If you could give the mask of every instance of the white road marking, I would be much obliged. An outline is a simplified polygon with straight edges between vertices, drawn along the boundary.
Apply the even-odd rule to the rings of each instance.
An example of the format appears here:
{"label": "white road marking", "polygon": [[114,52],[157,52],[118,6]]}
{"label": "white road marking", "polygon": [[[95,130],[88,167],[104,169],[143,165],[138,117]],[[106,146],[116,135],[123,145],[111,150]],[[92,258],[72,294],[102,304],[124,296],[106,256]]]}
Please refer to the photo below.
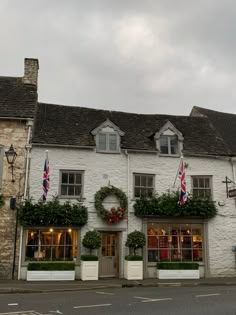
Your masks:
{"label": "white road marking", "polygon": [[101,307],[110,306],[113,304],[99,304],[97,305],[91,305],[77,306],[72,307],[76,309],[83,308],[90,308]]}
{"label": "white road marking", "polygon": [[0,315],[15,315],[13,314],[18,315],[44,315],[39,313],[38,313],[32,310],[33,311],[24,311],[14,312],[0,313]]}
{"label": "white road marking", "polygon": [[144,303],[153,302],[157,302],[161,301],[174,300],[171,298],[165,298],[161,299],[151,299],[140,301]]}
{"label": "white road marking", "polygon": [[218,296],[222,294],[219,293],[215,293],[211,294],[199,295],[194,296],[197,298],[200,297],[205,297],[214,296]]}
{"label": "white road marking", "polygon": [[58,310],[54,311],[48,311],[51,313],[64,314]]}
{"label": "white road marking", "polygon": [[97,291],[96,294],[110,295],[114,295],[114,293],[105,292]]}
{"label": "white road marking", "polygon": [[8,306],[16,306],[20,304],[17,303],[9,303]]}
{"label": "white road marking", "polygon": [[150,300],[151,298],[144,297],[134,296],[134,298],[145,300]]}

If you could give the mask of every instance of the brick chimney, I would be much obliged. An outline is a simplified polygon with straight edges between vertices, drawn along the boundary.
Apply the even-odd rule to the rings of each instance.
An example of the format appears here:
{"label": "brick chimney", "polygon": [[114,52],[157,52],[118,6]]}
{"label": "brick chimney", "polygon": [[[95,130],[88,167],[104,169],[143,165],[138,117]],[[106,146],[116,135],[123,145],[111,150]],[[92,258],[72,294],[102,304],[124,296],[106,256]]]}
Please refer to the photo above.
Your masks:
{"label": "brick chimney", "polygon": [[37,86],[38,77],[38,73],[39,65],[38,59],[26,58],[24,60],[24,72],[23,83],[26,84],[33,85]]}

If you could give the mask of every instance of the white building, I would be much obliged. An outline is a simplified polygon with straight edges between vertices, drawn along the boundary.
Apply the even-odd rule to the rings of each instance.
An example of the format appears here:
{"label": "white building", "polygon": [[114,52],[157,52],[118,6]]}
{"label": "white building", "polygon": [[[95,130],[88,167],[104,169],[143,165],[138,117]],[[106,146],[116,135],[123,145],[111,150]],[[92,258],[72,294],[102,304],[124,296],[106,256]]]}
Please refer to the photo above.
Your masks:
{"label": "white building", "polygon": [[[46,260],[75,259],[78,271],[80,267],[80,256],[84,251],[80,241],[87,230],[95,229],[102,233],[102,246],[98,253],[100,265],[99,277],[123,277],[123,266],[124,256],[128,254],[125,244],[128,233],[136,229],[144,232],[147,238],[147,244],[143,251],[144,259],[144,277],[156,277],[156,261],[197,261],[200,265],[201,277],[231,276],[235,274],[235,256],[231,246],[236,245],[236,207],[234,198],[227,198],[225,178],[234,181],[236,161],[233,157],[235,154],[206,117],[155,115],[145,115],[48,104],[39,104],[35,120],[29,184],[29,195],[36,201],[42,197],[42,177],[46,149],[49,153],[50,169],[50,186],[46,200],[52,200],[53,196],[58,196],[60,202],[82,200],[88,209],[88,223],[82,227],[53,225],[24,226],[22,237],[21,264],[21,278],[25,278],[27,265],[30,260]],[[217,215],[209,219],[200,215],[201,209],[194,215],[175,216],[167,215],[144,215],[142,218],[135,216],[133,206],[141,194],[148,195],[161,194],[177,190],[179,185],[177,174],[182,153],[184,156],[187,191],[194,196],[215,200],[218,211]],[[100,218],[94,204],[96,192],[110,185],[122,190],[128,198],[127,219],[109,224]],[[30,236],[40,234],[44,240],[41,246],[42,251],[35,256],[30,250]],[[104,207],[108,209],[119,204],[119,200],[109,195],[104,201]],[[233,186],[227,183],[229,189]]]}

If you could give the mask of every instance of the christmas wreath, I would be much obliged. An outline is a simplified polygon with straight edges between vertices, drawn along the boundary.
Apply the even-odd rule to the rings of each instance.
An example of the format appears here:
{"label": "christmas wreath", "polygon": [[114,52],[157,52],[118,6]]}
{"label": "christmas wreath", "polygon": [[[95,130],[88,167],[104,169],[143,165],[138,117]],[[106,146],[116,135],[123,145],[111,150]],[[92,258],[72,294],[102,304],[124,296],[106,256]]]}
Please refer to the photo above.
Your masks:
{"label": "christmas wreath", "polygon": [[[106,222],[109,224],[117,223],[124,219],[126,219],[127,207],[128,202],[127,201],[127,197],[125,193],[121,190],[113,186],[105,186],[100,189],[100,190],[96,192],[95,197],[95,207],[99,216]],[[119,200],[120,206],[116,208],[117,207],[113,207],[110,209],[105,209],[103,205],[103,202],[105,198],[109,196],[110,195],[115,195],[118,200]]]}

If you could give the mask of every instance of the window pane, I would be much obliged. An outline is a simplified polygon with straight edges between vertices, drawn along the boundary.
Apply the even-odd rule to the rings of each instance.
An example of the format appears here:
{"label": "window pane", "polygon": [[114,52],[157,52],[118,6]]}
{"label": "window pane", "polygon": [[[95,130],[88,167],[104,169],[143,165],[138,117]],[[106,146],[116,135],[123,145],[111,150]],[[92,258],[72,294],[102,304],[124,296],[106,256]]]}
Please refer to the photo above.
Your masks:
{"label": "window pane", "polygon": [[193,187],[196,188],[198,187],[198,178],[194,177],[193,178]]}
{"label": "window pane", "polygon": [[106,149],[106,135],[104,134],[99,134],[98,137],[98,144],[99,150],[105,151]]}
{"label": "window pane", "polygon": [[171,153],[172,154],[177,154],[178,152],[178,140],[177,136],[173,136],[175,137],[170,137]]}
{"label": "window pane", "polygon": [[160,150],[162,154],[166,154],[170,153],[168,151],[168,137],[166,136],[161,136],[160,139]]}
{"label": "window pane", "polygon": [[205,187],[204,182],[204,178],[199,178],[199,188],[204,188]]}
{"label": "window pane", "polygon": [[81,184],[81,174],[77,173],[76,175],[75,173],[75,183],[77,184]]}
{"label": "window pane", "polygon": [[148,187],[153,187],[153,177],[152,176],[148,176]]}
{"label": "window pane", "polygon": [[68,186],[68,195],[72,196],[71,195],[73,196],[74,194],[74,186]]}
{"label": "window pane", "polygon": [[136,197],[140,197],[141,196],[140,192],[140,188],[135,187],[134,192],[134,196]]}
{"label": "window pane", "polygon": [[141,176],[141,186],[146,187],[146,176]]}
{"label": "window pane", "polygon": [[76,196],[80,196],[81,194],[81,188],[83,187],[79,186],[75,186],[75,194]]}
{"label": "window pane", "polygon": [[210,179],[209,178],[205,178],[205,188],[210,188]]}
{"label": "window pane", "polygon": [[110,134],[109,137],[109,150],[112,151],[117,151],[117,135],[115,134]]}
{"label": "window pane", "polygon": [[69,182],[70,184],[74,184],[75,179],[74,178],[74,174],[73,173],[69,173]]}
{"label": "window pane", "polygon": [[61,177],[62,183],[68,183],[68,173],[64,173],[63,171],[62,175],[62,179]]}
{"label": "window pane", "polygon": [[61,187],[61,195],[67,195],[67,186],[63,185]]}
{"label": "window pane", "polygon": [[140,186],[141,181],[141,177],[139,175],[135,175],[135,186]]}

